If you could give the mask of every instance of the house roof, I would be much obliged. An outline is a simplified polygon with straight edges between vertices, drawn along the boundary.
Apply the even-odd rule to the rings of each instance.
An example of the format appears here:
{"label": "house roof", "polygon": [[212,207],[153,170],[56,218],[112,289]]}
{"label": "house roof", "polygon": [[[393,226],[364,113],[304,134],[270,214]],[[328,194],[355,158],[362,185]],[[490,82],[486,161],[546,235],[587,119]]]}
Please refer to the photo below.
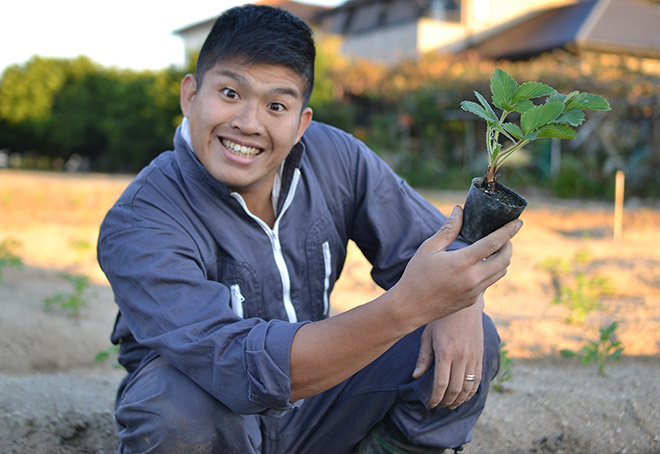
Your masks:
{"label": "house roof", "polygon": [[[317,25],[319,22],[320,14],[331,8],[319,5],[305,4],[290,0],[263,0],[250,3],[268,5],[288,11],[301,19],[311,25]],[[205,29],[211,27],[219,15],[179,28],[172,33],[180,35],[188,31],[199,27]]]}
{"label": "house roof", "polygon": [[[381,28],[417,21],[432,10],[432,0],[350,0],[321,14],[321,18],[330,18],[329,30],[333,33],[344,35],[354,35],[375,30]],[[443,10],[446,19],[451,19],[455,22],[460,19],[459,0],[446,1]]]}
{"label": "house roof", "polygon": [[264,4],[283,9],[290,12],[310,25],[314,25],[318,23],[320,13],[331,8],[319,5],[307,4],[289,0],[263,0],[255,2],[257,4]]}
{"label": "house roof", "polygon": [[543,11],[474,46],[479,53],[489,58],[525,58],[553,49],[575,47],[579,49],[624,53],[655,58],[660,57],[660,6],[640,0],[588,0],[575,4]]}

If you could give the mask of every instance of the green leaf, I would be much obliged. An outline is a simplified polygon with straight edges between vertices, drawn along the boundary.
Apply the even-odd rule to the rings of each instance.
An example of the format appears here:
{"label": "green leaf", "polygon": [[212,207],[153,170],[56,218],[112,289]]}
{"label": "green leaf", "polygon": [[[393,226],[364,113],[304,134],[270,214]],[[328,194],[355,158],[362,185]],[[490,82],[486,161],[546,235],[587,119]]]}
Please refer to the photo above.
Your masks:
{"label": "green leaf", "polygon": [[521,100],[516,103],[513,107],[513,111],[517,112],[522,114],[523,113],[529,110],[535,106],[534,103],[528,100]]}
{"label": "green leaf", "polygon": [[110,356],[110,352],[107,350],[102,350],[104,351],[99,351],[96,355],[94,359],[95,362],[100,362],[104,361]]}
{"label": "green leaf", "polygon": [[504,111],[511,111],[512,109],[514,95],[518,86],[516,81],[506,72],[498,68],[494,72],[491,78],[490,85],[493,100],[493,104]]}
{"label": "green leaf", "polygon": [[602,96],[589,93],[578,93],[566,102],[566,110],[580,109],[591,110],[600,110],[607,111],[611,109],[610,105],[606,99]]}
{"label": "green leaf", "polygon": [[577,355],[574,351],[567,349],[561,349],[560,352],[561,356],[565,358],[573,358],[577,356]]}
{"label": "green leaf", "polygon": [[555,102],[553,101],[565,102],[567,95],[562,94],[556,91],[547,98],[546,97],[546,102]]}
{"label": "green leaf", "polygon": [[604,332],[610,335],[616,330],[618,326],[618,322],[617,321],[613,321],[608,327],[604,329]]}
{"label": "green leaf", "polygon": [[491,106],[488,102],[479,92],[475,91],[474,90],[475,95],[490,117],[492,122],[500,124],[499,123],[499,119],[495,113]]}
{"label": "green leaf", "polygon": [[564,108],[563,103],[555,101],[538,106],[536,106],[522,114],[521,119],[521,127],[525,135],[535,130],[541,126],[554,122],[561,114]]}
{"label": "green leaf", "polygon": [[531,142],[537,139],[538,137],[538,132],[536,131],[534,131],[524,135],[522,138]]}
{"label": "green leaf", "polygon": [[517,89],[515,93],[513,98],[514,102],[518,100],[523,100],[541,97],[551,95],[555,90],[551,87],[545,84],[538,82],[525,82]]}
{"label": "green leaf", "polygon": [[538,131],[538,138],[550,138],[569,139],[573,139],[577,137],[577,133],[574,129],[567,125],[563,124],[556,123],[552,123],[541,127]]}
{"label": "green leaf", "polygon": [[510,134],[517,139],[521,139],[523,136],[523,132],[516,124],[508,122],[502,125],[505,130]]}
{"label": "green leaf", "polygon": [[555,121],[563,123],[568,123],[571,125],[576,127],[581,125],[585,119],[585,114],[579,109],[575,109],[570,111],[564,111],[560,117]]}
{"label": "green leaf", "polygon": [[460,105],[463,110],[476,115],[484,119],[489,122],[493,122],[493,118],[489,114],[483,107],[476,103],[471,101],[462,101]]}

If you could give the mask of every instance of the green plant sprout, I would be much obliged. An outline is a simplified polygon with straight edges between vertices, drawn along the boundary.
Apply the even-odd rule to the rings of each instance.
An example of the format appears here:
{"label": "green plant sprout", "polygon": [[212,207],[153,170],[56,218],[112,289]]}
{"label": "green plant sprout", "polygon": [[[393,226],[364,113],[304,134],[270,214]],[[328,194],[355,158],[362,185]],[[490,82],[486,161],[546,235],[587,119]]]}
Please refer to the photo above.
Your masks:
{"label": "green plant sprout", "polygon": [[3,270],[6,268],[21,268],[23,265],[22,259],[17,255],[16,251],[21,245],[19,241],[11,238],[8,238],[0,242],[0,283],[3,278]]}
{"label": "green plant sprout", "polygon": [[[478,92],[474,91],[479,103],[466,100],[460,103],[462,109],[487,121],[486,143],[489,160],[484,182],[490,191],[494,191],[498,171],[503,162],[514,153],[537,139],[546,138],[573,139],[577,137],[576,127],[580,126],[585,120],[584,110],[596,110],[607,111],[611,109],[606,99],[601,96],[584,92],[574,91],[566,95],[543,83],[531,81],[520,85],[506,72],[498,68],[494,72],[490,81],[493,106],[501,111],[499,117],[488,101]],[[507,121],[507,117],[514,112],[520,114],[518,123]],[[502,135],[511,142],[505,149],[499,141]],[[537,104],[533,103],[532,99],[541,101]]]}
{"label": "green plant sprout", "polygon": [[61,273],[60,276],[72,284],[74,290],[72,294],[65,294],[59,293],[44,300],[44,306],[45,310],[50,310],[56,305],[59,309],[69,314],[75,319],[79,319],[81,309],[87,306],[86,298],[90,296],[86,294],[91,284],[88,276],[80,274]]}
{"label": "green plant sprout", "polygon": [[[96,355],[94,359],[95,362],[103,362],[110,358],[119,354],[119,345],[112,345],[104,350],[99,351]],[[123,366],[119,363],[116,359],[112,366],[115,368],[119,368]]]}
{"label": "green plant sprout", "polygon": [[615,321],[605,328],[601,328],[599,341],[591,341],[580,350],[580,352],[575,352],[569,349],[562,349],[560,352],[563,357],[568,358],[580,358],[583,365],[588,365],[597,360],[599,375],[605,376],[605,367],[608,362],[620,359],[624,349],[621,346],[621,342],[616,340],[614,334],[619,324]]}
{"label": "green plant sprout", "polygon": [[513,376],[511,366],[513,362],[511,358],[508,355],[508,351],[505,347],[507,343],[503,342],[499,346],[500,360],[500,368],[496,377],[492,385],[494,390],[498,392],[504,392],[504,388],[503,386],[504,382],[509,381]]}
{"label": "green plant sprout", "polygon": [[94,244],[86,239],[72,239],[68,241],[68,245],[72,250],[76,252],[77,256],[78,256],[77,263],[81,263],[92,250],[93,252]]}
{"label": "green plant sprout", "polygon": [[551,303],[565,306],[569,311],[567,323],[582,323],[588,314],[602,307],[601,299],[614,293],[614,288],[610,279],[601,275],[595,275],[591,276],[587,274],[586,268],[592,261],[589,251],[578,251],[570,261],[566,259],[550,257],[543,261],[539,266],[550,273],[556,294]]}

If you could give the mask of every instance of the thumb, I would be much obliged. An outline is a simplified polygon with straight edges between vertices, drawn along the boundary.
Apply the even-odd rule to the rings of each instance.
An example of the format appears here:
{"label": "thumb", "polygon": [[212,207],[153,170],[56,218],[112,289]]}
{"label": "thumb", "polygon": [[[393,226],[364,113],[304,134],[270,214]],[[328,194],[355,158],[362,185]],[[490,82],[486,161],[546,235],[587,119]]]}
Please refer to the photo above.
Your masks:
{"label": "thumb", "polygon": [[429,370],[432,364],[434,357],[432,346],[431,342],[427,340],[426,331],[422,336],[419,352],[414,371],[413,370],[412,377],[415,379],[421,377],[425,372]]}
{"label": "thumb", "polygon": [[443,250],[449,246],[458,236],[462,227],[463,215],[463,211],[460,206],[456,205],[449,216],[446,221],[434,235],[427,240],[432,244],[433,248],[437,250]]}

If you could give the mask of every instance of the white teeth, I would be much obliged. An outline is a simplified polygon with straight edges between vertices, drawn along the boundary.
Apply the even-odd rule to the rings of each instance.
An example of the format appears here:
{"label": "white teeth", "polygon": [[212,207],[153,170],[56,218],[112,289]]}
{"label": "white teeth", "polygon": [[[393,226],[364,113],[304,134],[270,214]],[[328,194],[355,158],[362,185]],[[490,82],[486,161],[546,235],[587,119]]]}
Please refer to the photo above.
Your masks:
{"label": "white teeth", "polygon": [[256,148],[248,147],[237,144],[227,139],[223,139],[222,142],[224,146],[236,154],[241,155],[247,157],[251,157],[255,156],[259,154],[260,150]]}

